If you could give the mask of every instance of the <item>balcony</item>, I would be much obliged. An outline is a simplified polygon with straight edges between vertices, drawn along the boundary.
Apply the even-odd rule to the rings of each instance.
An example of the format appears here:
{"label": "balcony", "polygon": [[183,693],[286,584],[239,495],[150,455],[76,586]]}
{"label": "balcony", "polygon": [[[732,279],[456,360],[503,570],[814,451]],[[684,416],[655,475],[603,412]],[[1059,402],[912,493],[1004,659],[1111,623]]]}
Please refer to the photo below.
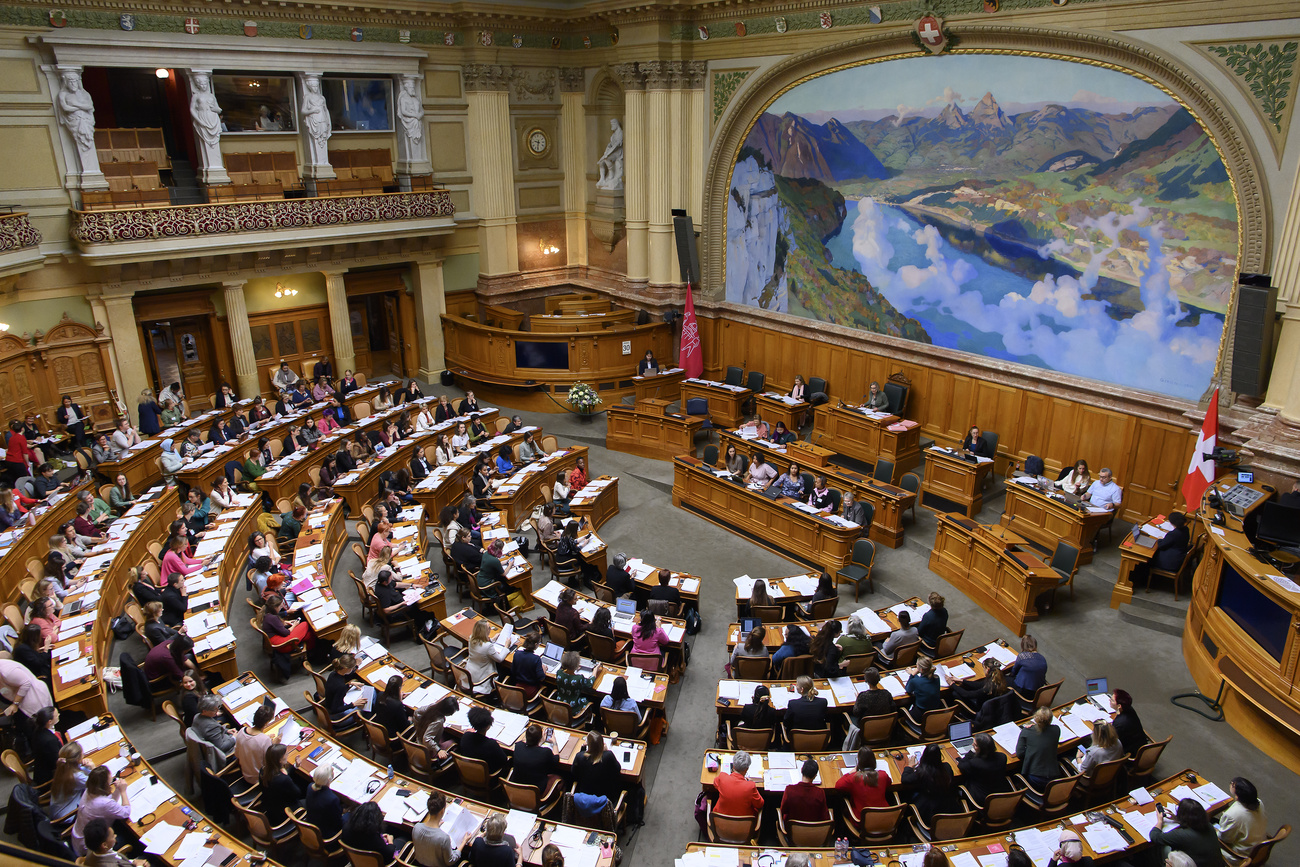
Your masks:
{"label": "balcony", "polygon": [[39,248],[42,238],[41,233],[29,223],[27,212],[15,212],[0,215],[0,277],[12,276],[42,266],[43,256]]}
{"label": "balcony", "polygon": [[111,210],[74,210],[71,236],[85,261],[98,265],[214,256],[259,250],[400,239],[450,233],[455,227],[453,202],[447,190],[436,189],[411,192],[373,193],[211,204],[117,207]]}

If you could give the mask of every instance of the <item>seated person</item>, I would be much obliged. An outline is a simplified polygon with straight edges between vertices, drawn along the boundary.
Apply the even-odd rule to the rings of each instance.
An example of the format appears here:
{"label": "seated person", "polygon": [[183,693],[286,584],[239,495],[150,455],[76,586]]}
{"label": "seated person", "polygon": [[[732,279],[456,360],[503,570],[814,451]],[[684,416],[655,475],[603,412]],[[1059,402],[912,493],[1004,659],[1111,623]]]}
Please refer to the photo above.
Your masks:
{"label": "seated person", "polygon": [[747,485],[752,485],[766,489],[777,478],[777,471],[766,459],[761,452],[755,454],[743,479]]}
{"label": "seated person", "polygon": [[827,699],[818,697],[812,678],[804,674],[797,679],[796,686],[799,697],[790,701],[785,711],[784,722],[787,731],[798,730],[815,730],[823,728],[826,724],[828,703]]}
{"label": "seated person", "polygon": [[797,500],[803,500],[805,493],[804,484],[798,464],[790,463],[788,472],[775,481],[772,486],[779,496],[786,497]]}
{"label": "seated person", "polygon": [[780,445],[784,445],[798,439],[798,435],[787,429],[783,421],[778,421],[773,429],[770,437],[772,442]]}
{"label": "seated person", "polygon": [[1103,508],[1113,512],[1122,500],[1122,489],[1113,480],[1112,472],[1108,467],[1100,470],[1098,479],[1096,479],[1081,498],[1095,508]]}
{"label": "seated person", "polygon": [[748,752],[742,750],[735,753],[732,759],[732,771],[726,774],[719,774],[713,783],[720,796],[713,806],[713,812],[731,816],[756,816],[762,813],[764,806],[764,799],[755,782],[747,778],[752,761]]}
{"label": "seated person", "polygon": [[815,508],[822,514],[830,514],[833,510],[835,504],[826,476],[820,474],[816,476],[814,487],[807,497],[806,503]]}
{"label": "seated person", "polygon": [[958,769],[964,784],[981,806],[989,795],[1006,791],[1008,786],[1007,756],[997,750],[991,735],[985,731],[975,735],[972,748],[958,760]]}
{"label": "seated person", "polygon": [[968,454],[985,458],[993,458],[992,448],[978,426],[972,426],[963,440],[961,450]]}
{"label": "seated person", "polygon": [[906,610],[898,612],[899,629],[895,630],[885,641],[880,649],[880,655],[883,661],[892,661],[898,648],[913,641],[919,637],[918,630],[911,625],[911,614]]}
{"label": "seated person", "polygon": [[509,761],[503,749],[495,739],[487,735],[492,726],[493,720],[492,711],[485,707],[477,705],[469,709],[467,716],[471,729],[462,734],[460,743],[455,752],[465,757],[482,760],[487,764],[488,771],[494,774],[504,771]]}
{"label": "seated person", "polygon": [[787,821],[822,822],[830,817],[825,794],[821,786],[814,782],[819,773],[819,766],[816,760],[809,758],[804,760],[801,767],[801,780],[785,788],[780,807],[781,816]]}
{"label": "seated person", "polygon": [[657,578],[658,584],[650,591],[649,598],[663,600],[678,606],[682,605],[682,597],[678,587],[671,586],[672,574],[667,568],[662,568],[658,571]]}

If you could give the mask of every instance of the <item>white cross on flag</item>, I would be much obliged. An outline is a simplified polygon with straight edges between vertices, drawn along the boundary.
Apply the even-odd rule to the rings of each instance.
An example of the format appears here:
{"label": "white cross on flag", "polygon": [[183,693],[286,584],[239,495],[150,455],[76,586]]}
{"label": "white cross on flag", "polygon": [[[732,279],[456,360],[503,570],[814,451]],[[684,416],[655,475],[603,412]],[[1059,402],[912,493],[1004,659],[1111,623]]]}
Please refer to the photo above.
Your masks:
{"label": "white cross on flag", "polygon": [[1211,486],[1215,478],[1215,464],[1211,456],[1217,444],[1218,412],[1218,400],[1219,392],[1216,388],[1211,400],[1190,461],[1187,474],[1182,486],[1182,493],[1189,513],[1199,508],[1205,491]]}

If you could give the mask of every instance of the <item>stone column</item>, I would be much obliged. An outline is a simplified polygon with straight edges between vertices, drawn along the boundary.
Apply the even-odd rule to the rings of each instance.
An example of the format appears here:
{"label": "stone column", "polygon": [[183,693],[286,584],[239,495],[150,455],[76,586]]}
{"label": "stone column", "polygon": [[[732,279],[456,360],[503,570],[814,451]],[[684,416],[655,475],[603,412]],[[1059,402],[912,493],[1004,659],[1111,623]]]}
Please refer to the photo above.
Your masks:
{"label": "stone column", "polygon": [[253,346],[244,293],[244,280],[223,281],[224,300],[228,330],[230,335],[232,354],[235,368],[236,394],[243,398],[253,397],[261,393],[262,387],[258,380],[257,365]]}
{"label": "stone column", "polygon": [[93,190],[108,190],[108,185],[99,165],[94,138],[95,125],[93,100],[82,85],[82,67],[77,65],[42,65],[48,80],[60,129],[66,166],[65,185],[66,189]]}
{"label": "stone column", "polygon": [[670,139],[672,132],[670,117],[670,87],[674,77],[670,63],[663,61],[651,61],[639,64],[646,77],[645,180],[648,239],[649,281],[654,285],[680,283],[680,275],[674,260],[674,240],[671,210]]}
{"label": "stone column", "polygon": [[417,334],[419,353],[419,378],[430,383],[436,383],[445,366],[445,343],[441,318],[446,309],[442,257],[413,262],[411,268],[411,280],[417,316]]}
{"label": "stone column", "polygon": [[[432,174],[432,168],[428,148],[428,140],[423,103],[423,76],[419,74],[404,73],[393,76],[397,94],[396,105],[397,127],[396,133],[397,149],[396,174],[404,176]],[[407,182],[403,182],[403,189],[407,189]]]}
{"label": "stone column", "polygon": [[684,138],[683,157],[680,169],[684,176],[685,209],[694,219],[695,228],[699,230],[702,222],[707,141],[706,137],[707,119],[704,88],[706,65],[703,61],[686,61],[684,65],[682,85],[683,91]]}
{"label": "stone column", "polygon": [[1300,169],[1293,180],[1292,191],[1283,222],[1273,266],[1273,281],[1278,289],[1278,299],[1285,307],[1264,406],[1276,408],[1285,416],[1294,421],[1300,420]]}
{"label": "stone column", "polygon": [[304,178],[329,180],[337,177],[328,160],[328,143],[332,133],[332,122],[322,93],[321,72],[300,72],[296,74],[298,88],[301,140],[303,145],[304,163],[302,169]]}
{"label": "stone column", "polygon": [[325,277],[334,356],[333,362],[335,371],[341,376],[345,370],[355,370],[355,358],[344,276],[347,270],[323,272]]}
{"label": "stone column", "polygon": [[615,73],[620,79],[625,93],[624,120],[624,193],[626,217],[627,277],[633,280],[649,280],[648,216],[646,160],[647,148],[645,76],[636,63],[624,63],[615,67]]}
{"label": "stone column", "polygon": [[569,265],[588,265],[586,208],[587,188],[587,154],[586,121],[584,106],[585,74],[582,68],[561,68],[559,76],[561,95],[561,157],[564,180],[563,190],[566,226],[566,254]]}
{"label": "stone column", "polygon": [[684,102],[686,98],[683,88],[685,61],[673,61],[669,63],[671,78],[668,139],[670,174],[669,181],[669,196],[670,206],[675,209],[685,209],[685,192],[686,168],[684,159],[685,133],[685,109]]}
{"label": "stone column", "polygon": [[469,111],[469,142],[473,180],[471,191],[472,208],[480,219],[479,238],[480,274],[490,277],[519,271],[513,169],[513,135],[511,127],[508,89],[510,68],[497,65],[471,64],[464,67],[463,76]]}
{"label": "stone column", "polygon": [[[150,386],[150,376],[144,360],[145,353],[140,340],[140,330],[135,318],[133,307],[133,289],[128,288],[103,298],[106,331],[112,339],[112,355],[115,360],[114,368],[118,378],[117,387],[119,399],[127,407],[128,415],[135,409],[140,392]],[[138,417],[132,416],[133,423],[138,424]]]}
{"label": "stone column", "polygon": [[123,377],[116,350],[117,343],[111,331],[108,312],[102,292],[98,287],[90,287],[87,292],[87,297],[91,307],[94,322],[104,326],[104,335],[113,341],[110,345],[112,349],[109,354],[110,366],[113,377],[114,387],[118,390],[119,398],[123,396]]}
{"label": "stone column", "polygon": [[230,184],[230,179],[224,167],[220,146],[221,126],[221,110],[212,91],[211,78],[212,69],[189,69],[185,71],[190,91],[190,111],[194,132],[195,146],[199,161],[199,178],[204,184]]}

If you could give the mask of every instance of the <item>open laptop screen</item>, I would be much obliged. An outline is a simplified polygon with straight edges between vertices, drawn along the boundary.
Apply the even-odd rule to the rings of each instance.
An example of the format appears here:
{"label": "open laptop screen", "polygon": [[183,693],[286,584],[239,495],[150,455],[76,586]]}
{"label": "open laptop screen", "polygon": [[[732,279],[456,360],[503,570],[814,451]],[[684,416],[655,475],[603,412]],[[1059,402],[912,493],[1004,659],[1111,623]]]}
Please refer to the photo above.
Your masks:
{"label": "open laptop screen", "polygon": [[616,609],[619,614],[635,614],[636,610],[636,601],[631,598],[619,598],[616,602]]}
{"label": "open laptop screen", "polygon": [[1108,685],[1108,678],[1103,677],[1099,678],[1090,678],[1086,679],[1086,694],[1089,696],[1101,694],[1109,695],[1110,691]]}

